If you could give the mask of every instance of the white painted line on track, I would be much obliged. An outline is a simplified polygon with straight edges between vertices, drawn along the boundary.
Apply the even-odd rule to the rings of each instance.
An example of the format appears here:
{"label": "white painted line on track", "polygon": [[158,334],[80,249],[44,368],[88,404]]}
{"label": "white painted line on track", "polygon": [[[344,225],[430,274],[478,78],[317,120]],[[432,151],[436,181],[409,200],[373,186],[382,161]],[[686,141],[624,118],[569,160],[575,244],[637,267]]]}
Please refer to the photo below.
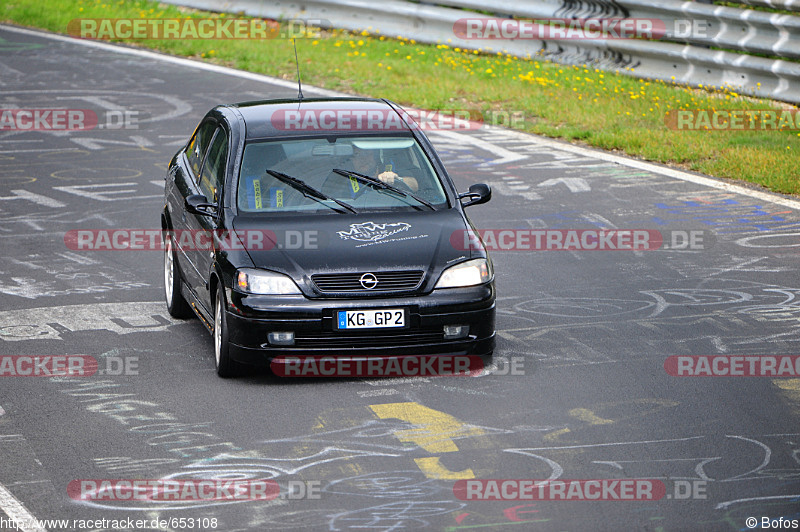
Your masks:
{"label": "white painted line on track", "polygon": [[357,395],[362,398],[396,395],[400,393],[397,389],[389,388],[387,389],[381,389],[361,391],[357,391]]}
{"label": "white painted line on track", "polygon": [[0,483],[0,508],[8,517],[21,525],[16,529],[25,532],[47,532],[47,530],[37,525],[37,521],[30,512],[26,509],[22,503],[18,500]]}
{"label": "white painted line on track", "polygon": [[[27,35],[35,36],[103,50],[122,54],[136,56],[166,62],[183,66],[267,83],[296,90],[297,82],[280,79],[221,66],[139,49],[99,42],[79,39],[63,35],[5,25],[0,24],[0,29]],[[304,85],[302,89],[325,96],[344,96],[344,94],[311,86]]]}
{"label": "white painted line on track", "polygon": [[[484,127],[514,134],[527,142],[595,159],[611,162],[699,185],[745,196],[790,208],[800,210],[800,201],[774,193],[756,190],[713,178],[689,173],[655,164],[616,155],[602,151],[569,144],[512,130],[506,130],[492,126]],[[183,66],[266,83],[292,89],[298,88],[296,82],[243,71],[221,66],[128,47],[93,41],[82,40],[67,36],[0,24],[0,28],[7,31],[65,42],[113,52],[156,60]],[[347,94],[307,85],[303,89],[324,96],[333,97],[352,96]],[[463,141],[490,150],[488,143],[460,133],[448,131],[447,136],[460,135]],[[495,147],[493,151],[499,148],[501,156],[507,156],[505,148]]]}
{"label": "white painted line on track", "polygon": [[495,154],[502,158],[481,166],[493,166],[501,164],[506,164],[525,159],[527,155],[522,155],[495,145],[487,141],[459,133],[454,131],[444,130],[435,130],[436,135],[442,136],[463,144],[464,143],[470,144]]}
{"label": "white painted line on track", "polygon": [[[11,192],[16,198],[24,199],[43,206],[53,208],[58,208],[65,207],[66,204],[54,199],[38,194],[22,189],[17,190],[12,190]],[[14,199],[14,196],[9,198],[1,198],[4,199]]]}
{"label": "white painted line on track", "polygon": [[[651,163],[617,155],[602,151],[569,144],[512,130],[503,130],[504,134],[511,136],[519,136],[519,140],[524,140],[538,145],[608,162],[614,163],[637,169],[696,184],[758,199],[794,209],[800,209],[800,200],[794,199],[771,192],[752,189],[715,178],[693,174]],[[499,129],[492,126],[485,126],[489,129]]]}

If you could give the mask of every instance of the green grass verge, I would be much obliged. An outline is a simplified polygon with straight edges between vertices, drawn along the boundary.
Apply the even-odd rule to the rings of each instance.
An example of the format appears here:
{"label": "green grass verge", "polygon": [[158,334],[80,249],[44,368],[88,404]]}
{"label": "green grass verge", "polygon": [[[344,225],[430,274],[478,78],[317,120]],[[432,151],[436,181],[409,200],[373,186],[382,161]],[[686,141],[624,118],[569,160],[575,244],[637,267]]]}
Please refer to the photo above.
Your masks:
{"label": "green grass verge", "polygon": [[[325,32],[317,38],[297,39],[304,83],[349,93],[388,98],[404,105],[430,109],[471,109],[515,113],[525,119],[517,122],[516,129],[580,143],[715,176],[746,181],[783,193],[800,195],[800,174],[798,170],[800,131],[677,131],[666,127],[665,114],[674,109],[708,109],[727,110],[788,108],[785,104],[747,97],[723,88],[694,89],[669,83],[651,82],[591,68],[565,66],[534,59],[520,59],[500,53],[464,51],[444,44],[425,45],[393,36],[384,36],[375,31],[356,34],[340,31]],[[209,14],[146,0],[6,0],[0,7],[0,20],[66,34],[69,21],[78,18],[143,18],[216,17],[241,18],[236,15]],[[135,45],[286,79],[295,79],[294,57],[290,41],[285,39],[258,40],[156,40],[134,41]]]}

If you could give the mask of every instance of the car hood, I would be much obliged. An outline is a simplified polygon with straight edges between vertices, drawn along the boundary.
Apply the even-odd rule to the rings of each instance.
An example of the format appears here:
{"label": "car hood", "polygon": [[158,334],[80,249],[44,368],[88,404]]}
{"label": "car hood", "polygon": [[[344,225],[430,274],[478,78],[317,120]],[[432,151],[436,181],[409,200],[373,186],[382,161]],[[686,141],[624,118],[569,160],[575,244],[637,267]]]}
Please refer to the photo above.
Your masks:
{"label": "car hood", "polygon": [[393,213],[361,213],[356,215],[292,216],[283,221],[267,220],[249,216],[234,219],[234,230],[246,236],[249,231],[259,232],[265,235],[264,246],[245,245],[255,267],[286,273],[295,279],[308,296],[318,295],[311,286],[310,277],[316,274],[326,274],[392,271],[424,271],[425,275],[420,291],[431,290],[442,270],[448,266],[468,259],[477,253],[458,244],[468,228],[464,216],[457,209]]}

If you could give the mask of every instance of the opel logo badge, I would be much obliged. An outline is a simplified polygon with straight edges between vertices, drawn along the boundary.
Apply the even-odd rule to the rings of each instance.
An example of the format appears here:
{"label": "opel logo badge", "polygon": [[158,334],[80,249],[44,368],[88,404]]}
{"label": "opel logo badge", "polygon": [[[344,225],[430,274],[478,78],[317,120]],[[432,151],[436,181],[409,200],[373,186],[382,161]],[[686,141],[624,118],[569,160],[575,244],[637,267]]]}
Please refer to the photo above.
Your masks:
{"label": "opel logo badge", "polygon": [[362,287],[368,290],[374,289],[378,285],[378,280],[374,274],[370,273],[364,273],[360,278],[360,283]]}

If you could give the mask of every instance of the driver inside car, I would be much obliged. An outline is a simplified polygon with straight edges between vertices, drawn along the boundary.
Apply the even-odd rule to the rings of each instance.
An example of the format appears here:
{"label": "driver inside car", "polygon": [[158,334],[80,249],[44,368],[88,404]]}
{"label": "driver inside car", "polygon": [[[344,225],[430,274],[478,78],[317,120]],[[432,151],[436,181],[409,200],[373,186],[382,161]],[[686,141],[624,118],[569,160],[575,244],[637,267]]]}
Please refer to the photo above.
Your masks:
{"label": "driver inside car", "polygon": [[403,184],[413,192],[418,191],[419,185],[416,179],[412,177],[402,177],[391,170],[391,165],[385,165],[382,170],[377,154],[377,150],[372,150],[362,149],[354,146],[354,151],[351,159],[353,170],[361,174],[371,177],[376,177],[383,182],[389,185],[402,187]]}

